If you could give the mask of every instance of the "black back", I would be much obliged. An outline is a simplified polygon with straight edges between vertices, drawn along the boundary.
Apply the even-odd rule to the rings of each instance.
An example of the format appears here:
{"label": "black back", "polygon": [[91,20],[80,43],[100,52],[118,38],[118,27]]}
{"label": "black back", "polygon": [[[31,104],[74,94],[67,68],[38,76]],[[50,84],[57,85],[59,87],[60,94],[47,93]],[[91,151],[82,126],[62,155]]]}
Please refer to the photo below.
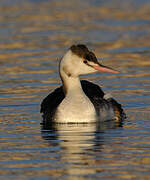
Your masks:
{"label": "black back", "polygon": [[[98,115],[104,110],[106,111],[110,109],[111,108],[113,108],[118,119],[123,118],[125,118],[125,114],[121,106],[117,101],[112,98],[107,99],[104,99],[104,93],[99,86],[92,83],[88,81],[82,79],[81,84],[84,92],[91,101],[93,104],[96,110]],[[44,99],[41,104],[41,113],[43,113],[43,118],[44,120],[48,119],[52,119],[52,118],[54,115],[58,106],[62,101],[65,97],[63,90],[63,89],[62,85],[61,87],[57,88]]]}

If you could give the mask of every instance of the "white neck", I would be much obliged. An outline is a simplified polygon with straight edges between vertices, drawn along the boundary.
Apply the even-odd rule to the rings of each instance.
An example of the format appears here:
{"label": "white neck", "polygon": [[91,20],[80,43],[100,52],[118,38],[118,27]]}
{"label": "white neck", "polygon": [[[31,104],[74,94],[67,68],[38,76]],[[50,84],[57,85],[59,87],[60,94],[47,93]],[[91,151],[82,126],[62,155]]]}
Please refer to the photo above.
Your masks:
{"label": "white neck", "polygon": [[96,120],[96,114],[95,109],[93,105],[89,99],[85,94],[82,89],[79,77],[78,76],[74,77],[73,78],[70,74],[66,74],[63,70],[60,70],[60,74],[63,84],[64,91],[65,93],[65,97],[64,99],[58,107],[56,113],[55,118],[57,122],[66,123],[70,122],[74,123],[89,122],[95,122]]}
{"label": "white neck", "polygon": [[79,76],[72,77],[72,75],[70,74],[66,74],[66,72],[62,71],[60,71],[60,76],[63,84],[63,88],[65,95],[66,96],[71,93],[72,94],[77,95],[77,94],[79,95],[84,94],[84,93],[82,89],[80,81]]}

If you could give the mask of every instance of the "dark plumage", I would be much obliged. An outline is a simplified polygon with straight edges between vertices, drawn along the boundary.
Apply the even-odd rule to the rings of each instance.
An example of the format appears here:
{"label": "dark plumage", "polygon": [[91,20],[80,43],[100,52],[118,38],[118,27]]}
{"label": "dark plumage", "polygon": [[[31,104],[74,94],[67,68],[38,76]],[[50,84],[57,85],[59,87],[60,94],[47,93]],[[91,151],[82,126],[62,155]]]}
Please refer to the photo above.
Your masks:
{"label": "dark plumage", "polygon": [[[84,92],[91,101],[93,104],[96,110],[98,115],[100,115],[101,109],[102,111],[104,107],[105,110],[107,110],[112,107],[114,110],[117,118],[120,120],[126,117],[120,104],[112,98],[107,99],[104,99],[104,93],[99,86],[91,82],[84,80],[81,81],[82,88]],[[56,110],[58,106],[62,101],[65,97],[62,86],[60,86],[60,87],[56,89],[45,98],[44,99],[41,104],[41,108],[40,112],[44,114],[43,115],[44,120],[49,119],[47,120],[52,120],[53,115],[54,115]],[[94,95],[93,93],[94,91]]]}
{"label": "dark plumage", "polygon": [[95,55],[92,51],[89,51],[87,47],[84,45],[80,44],[78,45],[72,45],[70,49],[71,49],[72,52],[78,56],[83,58],[89,61],[95,62],[95,63],[99,64],[99,63]]}

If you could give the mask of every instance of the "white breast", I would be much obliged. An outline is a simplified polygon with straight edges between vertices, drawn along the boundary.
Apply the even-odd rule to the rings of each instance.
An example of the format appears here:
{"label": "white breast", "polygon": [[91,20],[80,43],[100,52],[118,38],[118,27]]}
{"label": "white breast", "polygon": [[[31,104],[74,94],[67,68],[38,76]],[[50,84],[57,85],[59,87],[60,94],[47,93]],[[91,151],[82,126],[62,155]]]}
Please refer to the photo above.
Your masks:
{"label": "white breast", "polygon": [[69,93],[58,107],[54,118],[56,122],[61,123],[88,123],[95,122],[96,120],[96,113],[95,109],[93,105],[89,99],[85,94],[74,94],[70,93],[70,95]]}

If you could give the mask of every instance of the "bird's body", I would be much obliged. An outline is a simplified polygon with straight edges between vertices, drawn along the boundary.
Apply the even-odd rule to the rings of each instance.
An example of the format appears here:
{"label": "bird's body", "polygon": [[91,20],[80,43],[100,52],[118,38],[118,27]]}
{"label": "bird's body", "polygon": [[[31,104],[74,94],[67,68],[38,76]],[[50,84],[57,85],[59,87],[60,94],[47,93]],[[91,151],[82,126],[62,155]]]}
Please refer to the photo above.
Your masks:
{"label": "bird's body", "polygon": [[85,80],[80,82],[79,75],[84,74],[93,73],[101,70],[103,71],[115,73],[117,72],[103,65],[99,64],[94,54],[90,51],[83,45],[73,45],[70,49],[65,55],[61,61],[59,70],[63,85],[48,95],[43,101],[41,105],[41,111],[43,114],[44,119],[49,119],[54,122],[61,123],[91,123],[95,122],[99,120],[101,121],[110,120],[121,117],[124,114],[120,104],[117,103],[114,99],[110,98],[105,98],[104,93],[99,86]]}

